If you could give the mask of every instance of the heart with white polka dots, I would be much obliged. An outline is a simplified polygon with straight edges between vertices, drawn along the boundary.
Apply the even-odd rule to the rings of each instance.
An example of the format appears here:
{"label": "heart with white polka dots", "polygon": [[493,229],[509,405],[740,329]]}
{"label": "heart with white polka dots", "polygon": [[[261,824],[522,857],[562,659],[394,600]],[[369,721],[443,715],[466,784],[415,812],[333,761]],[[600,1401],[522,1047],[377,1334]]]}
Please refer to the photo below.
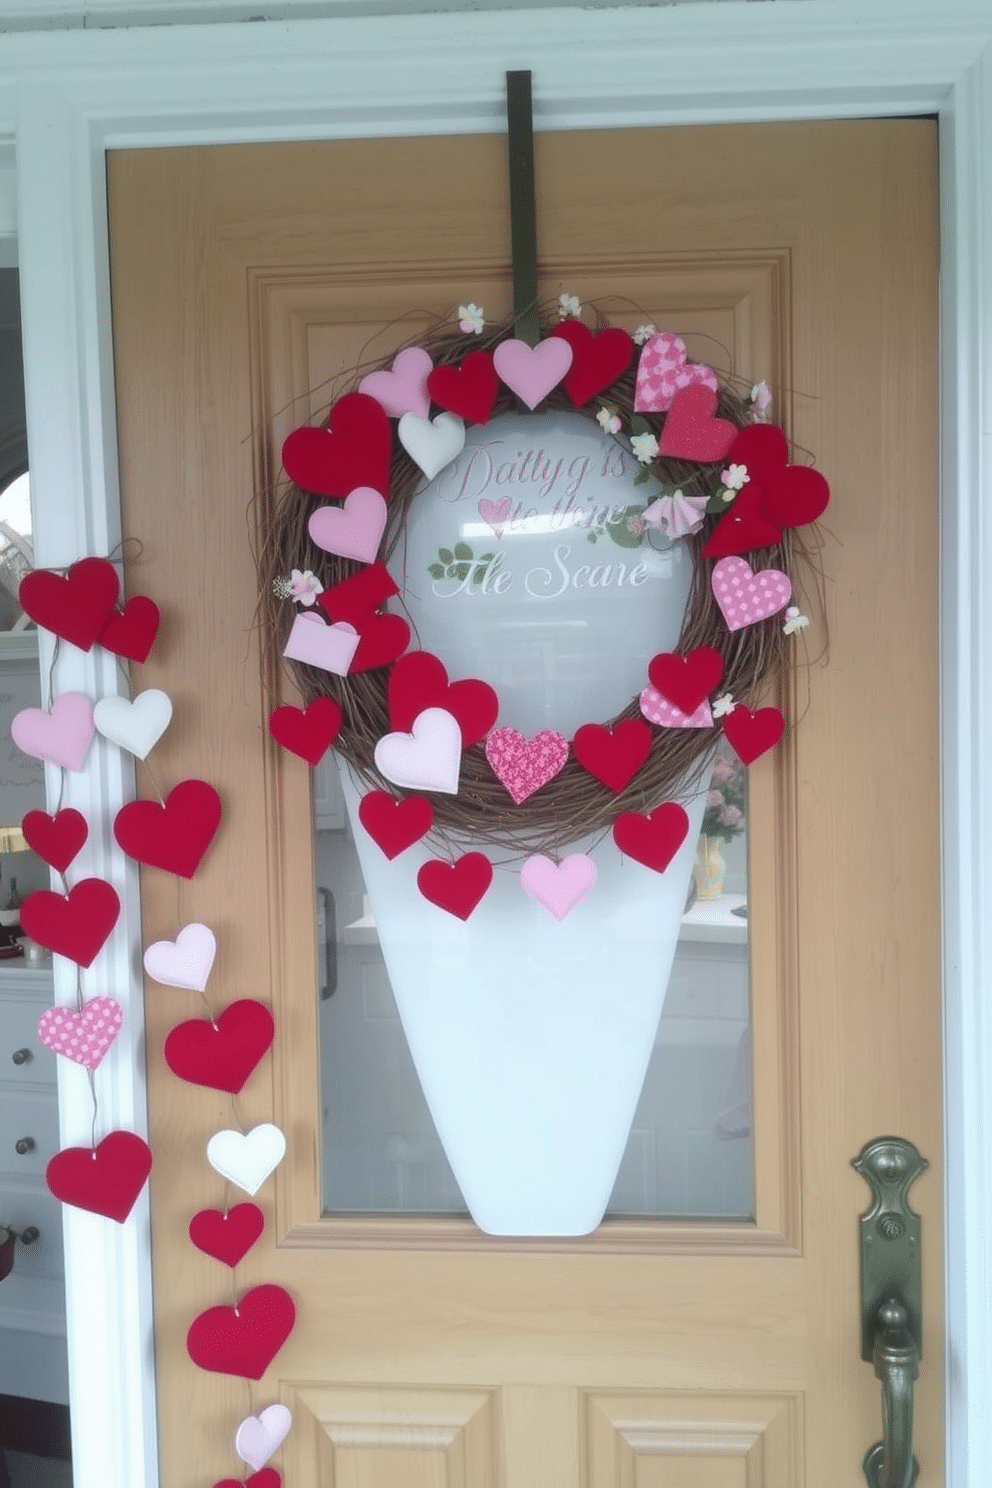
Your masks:
{"label": "heart with white polka dots", "polygon": [[713,594],[731,632],[777,614],[787,605],[791,596],[791,582],[787,574],[773,568],[754,573],[746,560],[740,557],[725,557],[715,564],[711,578]]}
{"label": "heart with white polka dots", "polygon": [[97,1068],[119,1032],[123,1021],[123,1008],[116,999],[106,996],[97,996],[86,1001],[80,1011],[61,1005],[51,1007],[42,1014],[38,1026],[39,1038],[45,1046],[92,1071]]}

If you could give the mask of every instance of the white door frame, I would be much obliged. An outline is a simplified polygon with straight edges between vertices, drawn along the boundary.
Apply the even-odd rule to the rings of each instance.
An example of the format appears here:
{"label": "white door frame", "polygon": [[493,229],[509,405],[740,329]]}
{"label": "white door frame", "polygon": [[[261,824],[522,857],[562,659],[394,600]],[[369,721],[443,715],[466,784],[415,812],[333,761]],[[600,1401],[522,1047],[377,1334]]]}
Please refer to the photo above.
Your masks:
{"label": "white door frame", "polygon": [[[0,62],[0,140],[14,141],[29,437],[39,564],[63,565],[86,553],[108,553],[120,536],[103,157],[109,147],[285,139],[494,131],[504,128],[504,71],[524,67],[535,71],[536,127],[547,129],[930,113],[939,115],[942,231],[942,682],[945,1034],[948,1249],[948,1459],[950,1488],[986,1488],[992,1453],[987,1364],[992,1348],[992,1030],[984,999],[992,990],[992,879],[980,824],[992,818],[992,524],[983,513],[992,510],[992,11],[985,0],[786,0],[765,4],[719,4],[587,10],[561,8],[109,31],[42,32],[4,36]],[[69,1209],[64,1216],[75,1488],[157,1488],[148,1206],[144,1199],[124,1227]],[[145,1130],[137,880],[115,855],[113,873],[125,899],[122,926],[97,964],[118,996],[134,995],[122,1037],[98,1075],[102,1124]],[[95,828],[85,867],[110,873],[110,820],[131,789],[126,767],[104,761],[86,777],[70,777],[64,803],[84,805]],[[83,1072],[60,1061],[60,1108],[64,1143],[88,1141],[91,1104]],[[117,670],[103,654],[82,655],[59,658],[58,684],[104,695],[118,689]],[[70,999],[69,970],[57,970],[57,996]],[[52,654],[43,639],[43,676]]]}

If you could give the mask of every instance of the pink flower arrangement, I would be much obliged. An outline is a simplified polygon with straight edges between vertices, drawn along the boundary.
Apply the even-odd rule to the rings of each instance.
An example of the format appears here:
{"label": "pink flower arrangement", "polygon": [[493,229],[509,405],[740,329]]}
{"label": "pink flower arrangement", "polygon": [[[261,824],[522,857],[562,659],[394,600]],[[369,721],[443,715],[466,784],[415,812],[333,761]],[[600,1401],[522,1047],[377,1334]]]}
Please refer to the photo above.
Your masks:
{"label": "pink flower arrangement", "polygon": [[744,831],[746,808],[746,777],[744,768],[740,761],[720,755],[714,762],[702,825],[702,833],[706,836],[718,837],[726,843]]}

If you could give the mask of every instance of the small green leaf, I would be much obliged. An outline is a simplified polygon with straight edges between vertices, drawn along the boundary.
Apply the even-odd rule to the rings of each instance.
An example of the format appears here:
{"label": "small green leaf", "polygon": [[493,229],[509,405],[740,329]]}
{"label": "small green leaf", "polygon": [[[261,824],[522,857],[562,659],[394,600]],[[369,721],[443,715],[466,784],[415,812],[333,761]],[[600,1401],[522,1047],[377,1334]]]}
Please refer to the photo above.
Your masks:
{"label": "small green leaf", "polygon": [[460,562],[454,566],[454,576],[461,581],[467,578],[473,566],[468,562]]}
{"label": "small green leaf", "polygon": [[495,554],[491,553],[485,553],[479,558],[479,563],[488,564],[495,558]]}
{"label": "small green leaf", "polygon": [[709,498],[705,510],[707,515],[718,514],[725,514],[730,508],[730,504],[725,502],[722,495],[719,492]]}
{"label": "small green leaf", "polygon": [[439,558],[443,564],[449,565],[454,562],[454,555],[449,549],[441,547],[443,548],[439,548]]}
{"label": "small green leaf", "polygon": [[436,579],[440,579],[445,577],[445,567],[439,563],[433,563],[429,565],[428,570],[432,577]]}
{"label": "small green leaf", "polygon": [[473,556],[472,548],[463,542],[458,542],[454,548],[454,557],[460,560],[471,560]]}
{"label": "small green leaf", "polygon": [[641,414],[635,414],[631,417],[630,426],[630,430],[632,435],[636,436],[653,432],[649,423]]}
{"label": "small green leaf", "polygon": [[636,506],[629,506],[617,521],[610,523],[607,528],[608,534],[614,543],[623,548],[635,548],[641,545],[642,539],[642,534],[632,532],[627,524],[630,517],[642,515],[644,508]]}
{"label": "small green leaf", "polygon": [[641,467],[633,479],[632,484],[636,486],[646,483],[650,478],[650,470],[646,467]]}
{"label": "small green leaf", "polygon": [[596,540],[596,537],[594,533],[590,532],[587,535],[587,541],[593,544]]}

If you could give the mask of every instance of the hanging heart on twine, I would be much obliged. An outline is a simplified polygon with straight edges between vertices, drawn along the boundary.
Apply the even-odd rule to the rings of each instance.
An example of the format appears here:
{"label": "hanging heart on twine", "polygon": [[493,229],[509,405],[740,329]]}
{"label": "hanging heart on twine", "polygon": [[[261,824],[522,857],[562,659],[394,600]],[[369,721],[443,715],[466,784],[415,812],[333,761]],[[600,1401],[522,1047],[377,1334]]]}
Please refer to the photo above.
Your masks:
{"label": "hanging heart on twine", "polygon": [[245,1133],[232,1129],[225,1129],[215,1134],[207,1143],[207,1160],[220,1175],[254,1196],[285,1155],[286,1145],[285,1137],[278,1127],[270,1123],[261,1123]]}
{"label": "hanging heart on twine", "polygon": [[37,810],[28,811],[22,821],[21,829],[29,847],[48,864],[58,872],[64,873],[74,860],[88,838],[88,825],[81,813],[73,808],[64,808],[53,815]]}
{"label": "hanging heart on twine", "polygon": [[470,852],[459,857],[454,863],[432,860],[422,865],[417,874],[418,889],[428,901],[463,921],[468,919],[489,888],[493,878],[493,866],[485,854]]}
{"label": "hanging heart on twine", "polygon": [[212,786],[202,780],[192,779],[181,782],[170,791],[164,803],[141,801],[128,802],[117,812],[113,828],[115,839],[126,854],[137,861],[189,879],[194,876],[220,825],[222,810],[221,798]]}
{"label": "hanging heart on twine", "polygon": [[93,1212],[122,1223],[128,1218],[152,1167],[152,1151],[143,1139],[131,1132],[115,1131],[107,1135],[95,1148],[81,1147],[64,1149],[50,1160],[46,1169],[46,1183],[56,1198],[75,1207]]}
{"label": "hanging heart on twine", "polygon": [[174,986],[201,993],[205,991],[216,953],[216,941],[213,932],[205,925],[194,922],[183,927],[174,941],[163,940],[152,944],[145,950],[143,962],[146,973],[154,980],[164,985]]}
{"label": "hanging heart on twine", "polygon": [[784,734],[785,720],[780,710],[773,707],[762,708],[753,713],[741,704],[736,704],[732,711],[723,718],[724,733],[742,761],[748,765],[776,745]]}
{"label": "hanging heart on twine", "polygon": [[381,775],[402,788],[416,790],[431,790],[454,795],[458,792],[462,746],[462,733],[457,719],[444,709],[431,707],[420,712],[409,731],[391,733],[382,737],[374,747],[374,762]]}
{"label": "hanging heart on twine", "polygon": [[632,812],[623,813],[614,822],[612,830],[614,841],[619,851],[656,872],[664,873],[688,834],[688,817],[683,807],[676,803],[666,802],[647,814]]}
{"label": "hanging heart on twine", "polygon": [[719,557],[740,555],[778,544],[782,536],[781,527],[766,515],[761,491],[748,481],[738,493],[732,505],[718,523],[702,548],[703,556]]}
{"label": "hanging heart on twine", "polygon": [[97,1068],[113,1043],[123,1023],[123,1007],[114,997],[98,996],[85,1001],[81,1010],[62,1005],[56,1005],[45,1010],[38,1022],[38,1037],[45,1046],[92,1071]]}
{"label": "hanging heart on twine", "polygon": [[745,559],[738,557],[726,557],[715,563],[711,577],[713,594],[730,630],[735,631],[776,614],[787,605],[791,596],[791,582],[787,574],[773,568],[754,573]]}
{"label": "hanging heart on twine", "polygon": [[25,934],[40,945],[85,967],[90,965],[105,943],[117,922],[120,910],[119,898],[113,886],[100,878],[88,878],[75,885],[65,896],[46,890],[39,890],[27,895],[21,906],[20,921]]}
{"label": "hanging heart on twine", "polygon": [[434,364],[429,353],[421,347],[409,347],[399,352],[394,359],[391,368],[374,371],[362,378],[358,385],[358,391],[375,399],[389,416],[398,419],[409,412],[423,419],[428,417],[430,408],[430,396],[428,392],[428,379]]}
{"label": "hanging heart on twine", "polygon": [[709,702],[705,700],[689,715],[685,714],[660,693],[654,686],[648,685],[639,695],[639,706],[644,717],[657,726],[672,728],[710,728],[713,724],[713,717]]}
{"label": "hanging heart on twine", "polygon": [[559,337],[550,337],[532,347],[522,340],[510,339],[500,343],[493,353],[494,367],[503,383],[532,410],[561,382],[574,360],[571,347]]}
{"label": "hanging heart on twine", "polygon": [[158,633],[161,618],[158,606],[148,596],[136,595],[127,601],[121,612],[113,615],[96,640],[102,647],[123,658],[143,664],[147,659]]}
{"label": "hanging heart on twine", "polygon": [[322,591],[317,597],[317,602],[332,622],[348,622],[357,628],[368,616],[379,609],[385,601],[400,591],[382,561],[376,560],[340,583]]}
{"label": "hanging heart on twine", "polygon": [[480,424],[485,424],[491,415],[498,393],[498,380],[491,353],[478,351],[469,354],[456,366],[435,367],[427,380],[427,389],[436,404],[462,418]]}
{"label": "hanging heart on twine", "polygon": [[291,1429],[292,1417],[288,1408],[279,1403],[268,1407],[255,1416],[250,1416],[241,1422],[235,1435],[235,1450],[240,1459],[257,1471],[262,1467],[281,1445]]}
{"label": "hanging heart on twine", "polygon": [[679,390],[673,400],[659,437],[659,455],[708,462],[723,460],[737,435],[737,428],[732,422],[715,417],[718,401],[717,393],[707,386],[696,384]]}
{"label": "hanging heart on twine", "polygon": [[489,684],[477,679],[464,679],[449,684],[447,670],[437,657],[425,651],[414,651],[400,658],[389,673],[387,695],[391,729],[404,732],[411,730],[416,717],[428,707],[442,708],[455,717],[460,727],[463,748],[468,748],[483,738],[496,721],[499,705],[497,693]]}
{"label": "hanging heart on twine", "polygon": [[687,654],[659,653],[649,662],[648,673],[651,684],[685,715],[691,715],[709,698],[723,677],[724,665],[720,652],[709,646],[698,646]]}
{"label": "hanging heart on twine", "polygon": [[83,558],[70,567],[66,576],[39,569],[25,575],[18,588],[19,603],[27,615],[39,625],[88,652],[110,620],[118,600],[119,582],[115,568],[106,558]]}
{"label": "hanging heart on twine", "polygon": [[579,763],[591,774],[615,793],[623,791],[647,759],[651,748],[651,734],[646,724],[637,719],[629,719],[611,726],[592,723],[580,726],[572,741],[572,749]]}
{"label": "hanging heart on twine", "polygon": [[358,487],[370,486],[384,496],[388,495],[391,451],[391,431],[387,414],[376,399],[357,391],[346,394],[334,404],[324,428],[302,427],[292,432],[283,444],[282,461],[289,478],[304,490],[323,496],[344,497]]}
{"label": "hanging heart on twine", "polygon": [[283,652],[285,658],[321,668],[336,675],[347,675],[353,664],[360,642],[356,625],[344,622],[328,625],[317,615],[310,611],[296,616]]}
{"label": "hanging heart on twine", "polygon": [[10,730],[14,742],[24,753],[76,772],[83,770],[95,733],[93,699],[81,692],[66,692],[55,699],[50,709],[29,708],[19,711],[12,719]]}
{"label": "hanging heart on twine", "polygon": [[529,739],[514,728],[504,727],[492,731],[487,738],[485,749],[487,759],[494,773],[517,805],[528,798],[561,771],[567,762],[570,745],[561,733],[551,730],[542,730]]}
{"label": "hanging heart on twine", "polygon": [[345,499],[343,507],[323,506],[311,515],[308,522],[308,532],[313,542],[327,552],[364,563],[370,563],[375,560],[387,518],[386,502],[376,489],[365,486],[352,490]]}
{"label": "hanging heart on twine", "polygon": [[571,365],[563,379],[563,385],[574,405],[578,408],[613,384],[628,369],[634,353],[634,343],[629,333],[620,327],[612,327],[594,334],[584,323],[570,317],[555,326],[550,334],[567,342],[573,353]]}
{"label": "hanging heart on twine", "polygon": [[255,1203],[243,1202],[226,1211],[211,1209],[201,1210],[192,1216],[188,1229],[190,1240],[198,1249],[234,1269],[254,1245],[264,1231],[264,1214]]}
{"label": "hanging heart on twine", "polygon": [[392,860],[427,834],[433,824],[434,815],[432,804],[423,796],[410,796],[400,800],[383,791],[372,791],[363,796],[359,804],[358,813],[362,825],[388,859]]}
{"label": "hanging heart on twine", "polygon": [[165,1039],[164,1056],[167,1064],[174,1074],[191,1083],[238,1095],[272,1043],[274,1036],[274,1022],[270,1009],[254,999],[241,999],[228,1006],[212,1021],[208,1019],[188,1020],[174,1027]]}
{"label": "hanging heart on twine", "polygon": [[265,1283],[246,1292],[234,1307],[222,1305],[211,1307],[197,1316],[187,1332],[186,1347],[191,1360],[204,1370],[256,1380],[260,1379],[292,1332],[296,1317],[296,1309],[290,1294],[280,1286]]}
{"label": "hanging heart on twine", "polygon": [[433,479],[458,456],[465,444],[465,424],[461,418],[450,412],[442,412],[432,420],[406,413],[400,420],[398,426],[398,437],[403,447],[429,480]]}
{"label": "hanging heart on twine", "polygon": [[316,766],[339,733],[342,721],[341,709],[337,702],[329,698],[316,698],[304,710],[289,704],[273,710],[269,720],[270,735],[283,747]]}
{"label": "hanging heart on twine", "polygon": [[93,709],[93,719],[97,731],[111,742],[144,760],[165,732],[171,721],[173,709],[171,700],[165,692],[157,689],[147,689],[130,700],[122,696],[101,698]]}
{"label": "hanging heart on twine", "polygon": [[715,372],[707,365],[700,363],[689,363],[686,345],[682,339],[670,332],[658,332],[645,342],[640,356],[636,378],[634,408],[636,412],[668,412],[677,392],[685,387],[700,385],[718,392],[719,383]]}
{"label": "hanging heart on twine", "polygon": [[571,854],[558,863],[545,855],[535,854],[525,860],[520,871],[521,887],[526,894],[560,921],[565,918],[580,900],[591,891],[597,881],[598,873],[595,862],[586,854]]}

